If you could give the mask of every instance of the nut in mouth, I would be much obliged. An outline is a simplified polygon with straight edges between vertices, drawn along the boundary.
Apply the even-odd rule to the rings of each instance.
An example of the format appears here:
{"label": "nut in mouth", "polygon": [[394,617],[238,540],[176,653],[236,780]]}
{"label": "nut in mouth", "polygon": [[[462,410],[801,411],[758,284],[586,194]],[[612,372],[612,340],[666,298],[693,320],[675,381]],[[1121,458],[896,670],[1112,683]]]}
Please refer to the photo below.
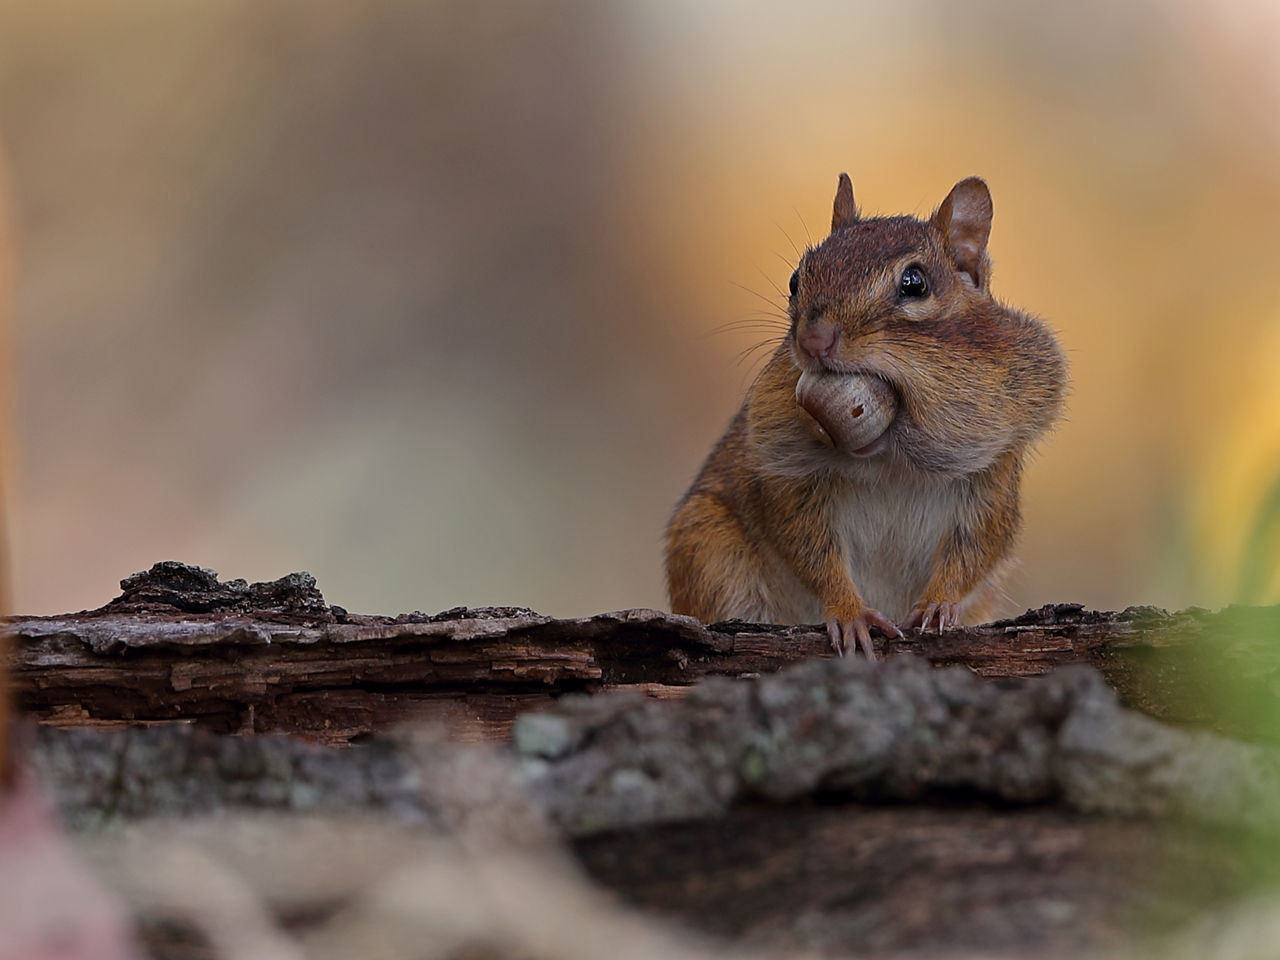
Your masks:
{"label": "nut in mouth", "polygon": [[886,380],[871,374],[823,371],[801,373],[796,385],[796,400],[805,413],[813,419],[822,439],[838,450],[861,456],[871,455],[884,448],[883,437],[897,415],[899,403],[896,393]]}

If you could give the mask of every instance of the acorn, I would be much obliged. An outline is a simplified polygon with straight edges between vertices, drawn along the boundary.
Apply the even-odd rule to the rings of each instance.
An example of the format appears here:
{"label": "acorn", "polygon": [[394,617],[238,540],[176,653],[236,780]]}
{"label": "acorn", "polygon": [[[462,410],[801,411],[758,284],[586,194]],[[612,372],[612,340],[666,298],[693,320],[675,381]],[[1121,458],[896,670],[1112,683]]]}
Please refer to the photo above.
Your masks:
{"label": "acorn", "polygon": [[816,425],[835,448],[848,453],[870,453],[867,449],[883,435],[895,418],[898,407],[897,394],[887,382],[877,376],[823,371],[818,373],[802,372],[796,386],[796,400],[802,410],[816,421]]}

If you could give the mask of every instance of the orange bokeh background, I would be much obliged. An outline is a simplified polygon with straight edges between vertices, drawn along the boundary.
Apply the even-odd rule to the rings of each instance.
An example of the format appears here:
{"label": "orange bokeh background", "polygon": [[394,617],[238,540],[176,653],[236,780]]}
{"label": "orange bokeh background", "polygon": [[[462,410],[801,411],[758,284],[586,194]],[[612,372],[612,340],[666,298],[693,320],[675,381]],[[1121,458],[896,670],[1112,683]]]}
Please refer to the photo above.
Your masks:
{"label": "orange bokeh background", "polygon": [[11,505],[19,612],[54,612],[104,603],[120,577],[170,557],[256,580],[308,568],[330,600],[365,612],[521,603],[558,616],[663,604],[660,539],[668,511],[740,401],[758,357],[737,358],[770,331],[741,323],[775,311],[798,247],[821,237],[839,171],[849,170],[864,211],[927,213],[962,176],[984,175],[994,195],[995,292],[1051,322],[1068,350],[1074,379],[1067,420],[1043,447],[1028,476],[1021,568],[1008,587],[1016,607],[1070,599],[1101,607],[1280,599],[1275,563],[1246,578],[1244,555],[1275,555],[1265,506],[1280,474],[1280,15],[1272,4],[913,2],[779,5],[548,2],[490,5],[391,2],[15,0],[0,10],[0,111],[21,245],[15,306],[17,482]]}

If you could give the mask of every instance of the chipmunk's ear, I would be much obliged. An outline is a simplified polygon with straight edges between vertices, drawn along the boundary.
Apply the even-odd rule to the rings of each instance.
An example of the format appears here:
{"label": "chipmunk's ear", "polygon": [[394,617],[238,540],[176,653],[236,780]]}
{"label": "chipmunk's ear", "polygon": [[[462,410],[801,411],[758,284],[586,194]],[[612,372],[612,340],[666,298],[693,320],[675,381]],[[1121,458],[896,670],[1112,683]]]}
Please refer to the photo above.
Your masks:
{"label": "chipmunk's ear", "polygon": [[986,290],[990,264],[986,251],[990,233],[993,210],[990,193],[985,181],[976,177],[970,177],[957,183],[934,214],[931,222],[945,237],[958,268],[977,289]]}
{"label": "chipmunk's ear", "polygon": [[833,233],[858,221],[860,216],[854,197],[851,180],[848,174],[842,172],[839,177],[838,189],[835,197],[831,229]]}

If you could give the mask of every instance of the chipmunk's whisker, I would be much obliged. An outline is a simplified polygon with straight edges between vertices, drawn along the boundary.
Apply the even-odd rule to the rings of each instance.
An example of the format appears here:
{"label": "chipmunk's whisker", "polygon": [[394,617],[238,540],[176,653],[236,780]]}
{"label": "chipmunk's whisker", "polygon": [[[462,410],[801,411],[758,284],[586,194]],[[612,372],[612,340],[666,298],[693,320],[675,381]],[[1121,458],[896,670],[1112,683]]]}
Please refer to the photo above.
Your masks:
{"label": "chipmunk's whisker", "polygon": [[[732,281],[732,285],[742,290],[755,296],[767,304],[775,310],[783,310],[782,306],[773,300],[755,290],[743,285]],[[778,294],[782,295],[780,289]]]}
{"label": "chipmunk's whisker", "polygon": [[786,317],[762,315],[741,318],[729,321],[712,328],[712,333],[721,333],[734,331],[755,329],[779,331],[789,328],[789,321]]}
{"label": "chipmunk's whisker", "polygon": [[740,365],[749,359],[759,351],[772,347],[776,347],[784,341],[785,337],[773,337],[762,340],[743,349],[735,358],[735,365]]}
{"label": "chipmunk's whisker", "polygon": [[808,244],[811,249],[813,245],[812,235],[808,228],[803,216],[797,207],[793,206],[793,210],[800,221],[802,226],[805,231]]}
{"label": "chipmunk's whisker", "polygon": [[757,264],[756,268],[766,280],[774,289],[778,296],[785,302],[789,299],[788,297],[773,279],[761,268]]}
{"label": "chipmunk's whisker", "polygon": [[778,221],[774,220],[773,223],[781,233],[794,250],[797,260],[803,256],[802,252],[788,233]]}

